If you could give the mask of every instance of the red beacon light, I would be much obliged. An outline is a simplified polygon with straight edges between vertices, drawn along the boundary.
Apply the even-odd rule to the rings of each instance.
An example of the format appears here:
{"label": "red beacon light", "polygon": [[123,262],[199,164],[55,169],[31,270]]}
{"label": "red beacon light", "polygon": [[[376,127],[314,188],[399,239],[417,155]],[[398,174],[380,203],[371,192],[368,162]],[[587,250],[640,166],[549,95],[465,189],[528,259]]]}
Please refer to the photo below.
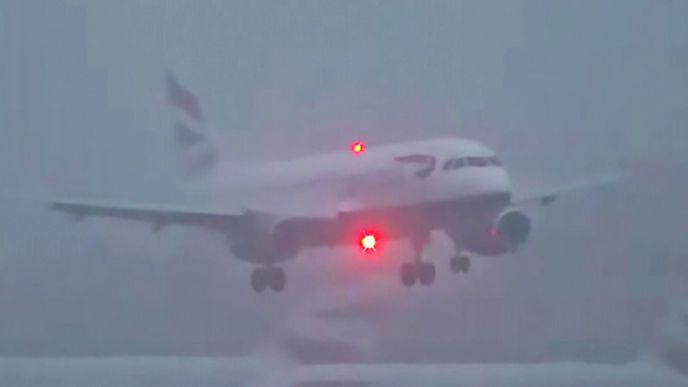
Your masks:
{"label": "red beacon light", "polygon": [[365,143],[360,141],[357,141],[351,144],[351,151],[356,155],[358,155],[364,153],[366,148]]}

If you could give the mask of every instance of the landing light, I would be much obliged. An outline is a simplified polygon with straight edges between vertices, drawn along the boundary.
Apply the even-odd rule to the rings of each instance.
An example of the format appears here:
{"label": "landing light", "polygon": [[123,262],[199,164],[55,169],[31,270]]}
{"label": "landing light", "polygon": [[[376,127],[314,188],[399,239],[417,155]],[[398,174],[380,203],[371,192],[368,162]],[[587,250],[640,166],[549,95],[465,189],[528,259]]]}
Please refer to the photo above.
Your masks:
{"label": "landing light", "polygon": [[351,152],[357,155],[361,154],[365,152],[365,143],[358,141],[351,144]]}
{"label": "landing light", "polygon": [[360,241],[361,247],[362,247],[364,252],[370,252],[375,251],[377,242],[375,235],[371,234],[367,234],[362,237]]}

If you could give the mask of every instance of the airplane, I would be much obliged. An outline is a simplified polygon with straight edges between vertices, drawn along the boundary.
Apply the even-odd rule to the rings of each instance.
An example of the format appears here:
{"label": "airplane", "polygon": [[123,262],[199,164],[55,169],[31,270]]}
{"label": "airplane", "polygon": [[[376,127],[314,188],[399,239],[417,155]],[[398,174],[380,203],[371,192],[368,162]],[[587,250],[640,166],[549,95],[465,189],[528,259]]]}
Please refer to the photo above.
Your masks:
{"label": "airplane", "polygon": [[514,251],[528,240],[531,232],[531,219],[524,209],[532,205],[547,206],[564,192],[603,184],[619,179],[619,174],[604,175],[552,189],[518,195],[512,188],[510,177],[495,151],[479,142],[460,138],[442,138],[369,146],[364,141],[355,141],[340,151],[298,158],[293,160],[240,167],[221,159],[216,145],[214,128],[209,125],[196,95],[181,85],[172,74],[166,76],[167,101],[177,116],[173,121],[175,145],[184,162],[184,174],[190,184],[204,188],[208,195],[196,196],[195,203],[169,205],[74,198],[49,199],[52,209],[75,215],[75,219],[98,216],[149,222],[155,232],[173,224],[196,226],[227,233],[230,252],[237,258],[258,265],[252,272],[250,281],[254,292],[281,291],[286,287],[286,274],[280,263],[295,258],[304,249],[312,247],[358,246],[362,254],[380,255],[388,241],[408,239],[413,247],[413,257],[400,268],[400,281],[408,287],[418,284],[428,286],[435,282],[435,265],[424,258],[423,253],[432,231],[441,229],[452,239],[456,253],[449,261],[449,269],[455,273],[467,273],[471,265],[470,255],[498,255]]}

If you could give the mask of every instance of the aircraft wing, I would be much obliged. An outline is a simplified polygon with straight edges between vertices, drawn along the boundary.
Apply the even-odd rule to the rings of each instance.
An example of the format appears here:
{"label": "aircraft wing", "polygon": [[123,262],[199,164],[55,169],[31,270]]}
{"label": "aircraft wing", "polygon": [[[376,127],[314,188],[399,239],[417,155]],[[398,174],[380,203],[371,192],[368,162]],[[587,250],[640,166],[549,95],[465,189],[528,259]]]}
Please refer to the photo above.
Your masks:
{"label": "aircraft wing", "polygon": [[546,206],[552,203],[561,195],[571,193],[577,191],[594,188],[620,181],[629,175],[622,173],[611,173],[609,174],[597,175],[552,187],[536,190],[519,192],[515,193],[512,199],[512,204],[517,205],[526,205],[533,204],[541,206]]}
{"label": "aircraft wing", "polygon": [[293,218],[319,220],[329,220],[336,219],[338,213],[335,204],[317,195],[318,191],[289,189],[285,187],[286,195],[281,190],[279,196],[269,192],[257,192],[249,199],[245,198],[213,204],[166,204],[102,200],[81,198],[71,198],[44,200],[54,210],[71,214],[78,220],[88,217],[101,217],[127,219],[137,221],[150,222],[154,231],[158,231],[166,226],[174,224],[189,225],[226,231],[234,227],[241,227],[249,217],[259,214],[267,215],[275,219],[288,219]]}
{"label": "aircraft wing", "polygon": [[247,213],[238,208],[219,207],[215,208],[211,207],[206,208],[178,205],[168,205],[120,202],[99,200],[81,199],[59,199],[49,201],[52,209],[74,215],[78,219],[93,216],[127,219],[150,222],[156,231],[170,224],[185,224],[225,230],[236,225]]}

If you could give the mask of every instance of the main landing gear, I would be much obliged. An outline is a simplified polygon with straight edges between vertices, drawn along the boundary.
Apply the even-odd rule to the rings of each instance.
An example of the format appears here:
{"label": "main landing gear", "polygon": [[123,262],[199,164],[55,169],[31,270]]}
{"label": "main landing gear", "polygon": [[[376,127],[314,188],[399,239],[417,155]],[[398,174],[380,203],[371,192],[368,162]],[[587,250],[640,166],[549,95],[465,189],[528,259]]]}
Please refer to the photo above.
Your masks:
{"label": "main landing gear", "polygon": [[401,280],[404,285],[408,287],[413,286],[417,281],[422,285],[428,286],[434,284],[435,274],[435,268],[434,264],[426,262],[407,262],[402,264],[401,269]]}
{"label": "main landing gear", "polygon": [[403,263],[401,267],[401,278],[402,284],[408,287],[412,286],[417,282],[424,286],[428,286],[434,283],[436,271],[433,263],[422,261],[422,251],[429,238],[427,234],[411,240],[415,254],[415,261]]}
{"label": "main landing gear", "polygon": [[269,287],[272,291],[281,292],[286,287],[286,275],[283,268],[273,267],[261,267],[253,270],[251,277],[251,284],[254,291],[260,293],[264,291]]}
{"label": "main landing gear", "polygon": [[465,254],[460,254],[450,259],[450,270],[454,273],[466,273],[469,271],[471,262],[469,256]]}

